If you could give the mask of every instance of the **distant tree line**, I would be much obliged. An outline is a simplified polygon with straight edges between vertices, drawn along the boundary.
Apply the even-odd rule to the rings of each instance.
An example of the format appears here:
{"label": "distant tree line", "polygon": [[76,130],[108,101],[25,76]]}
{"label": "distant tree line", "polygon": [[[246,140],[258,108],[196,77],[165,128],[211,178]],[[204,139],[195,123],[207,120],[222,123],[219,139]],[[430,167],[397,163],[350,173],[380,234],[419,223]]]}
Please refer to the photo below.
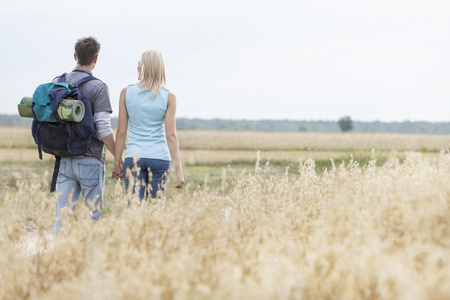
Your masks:
{"label": "distant tree line", "polygon": [[[341,129],[337,121],[320,120],[318,121],[303,121],[281,120],[259,120],[255,121],[243,120],[236,120],[214,119],[209,120],[201,119],[195,119],[179,118],[177,121],[177,129],[219,130],[229,130],[268,131],[291,132],[301,131],[304,132],[340,132]],[[381,122],[379,121],[369,122],[351,121],[351,132],[376,132],[399,133],[436,134],[450,134],[450,122],[413,122],[409,121],[397,122]]]}
{"label": "distant tree line", "polygon": [[[341,129],[337,121],[330,121],[326,120],[312,121],[274,120],[238,120],[216,119],[199,119],[177,118],[177,129],[181,130],[185,129],[208,130],[221,130],[238,131],[242,130],[251,131],[267,131],[290,132],[296,132],[300,131],[307,132],[340,132]],[[413,122],[409,121],[397,122],[382,122],[378,121],[370,122],[366,122],[352,121],[352,132],[377,132],[400,133],[442,134],[450,134],[450,122]],[[10,115],[0,114],[0,126],[31,126],[32,119],[28,118],[22,118],[17,115]],[[113,127],[117,127],[117,118],[112,118],[111,122]]]}
{"label": "distant tree line", "polygon": [[32,122],[32,119],[30,118],[23,118],[17,115],[12,115],[0,114],[0,126],[31,126]]}

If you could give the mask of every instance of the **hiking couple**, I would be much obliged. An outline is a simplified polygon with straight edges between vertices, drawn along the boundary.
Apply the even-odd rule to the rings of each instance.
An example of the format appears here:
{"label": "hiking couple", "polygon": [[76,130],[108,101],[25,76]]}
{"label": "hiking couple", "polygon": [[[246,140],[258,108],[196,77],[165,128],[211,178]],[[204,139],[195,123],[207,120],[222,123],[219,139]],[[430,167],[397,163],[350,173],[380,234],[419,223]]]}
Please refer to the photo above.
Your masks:
{"label": "hiking couple", "polygon": [[[105,145],[115,158],[112,178],[124,179],[126,189],[138,194],[141,201],[149,196],[155,198],[158,190],[164,191],[164,185],[168,175],[171,157],[177,172],[177,188],[183,188],[184,179],[175,122],[176,104],[176,97],[164,87],[166,82],[164,61],[160,52],[153,50],[143,52],[137,65],[138,83],[129,85],[122,90],[120,95],[118,124],[116,139],[111,128],[110,115],[112,111],[107,84],[97,79],[90,80],[78,85],[81,95],[88,98],[92,110],[95,133],[84,155],[72,157],[61,157],[56,180],[57,199],[56,204],[56,234],[61,230],[62,209],[68,206],[69,216],[75,206],[81,191],[85,203],[92,212],[92,219],[95,223],[100,218],[105,182]],[[69,84],[74,85],[86,76],[93,76],[92,72],[96,65],[100,48],[99,42],[93,37],[80,38],[76,43],[74,57],[78,65],[63,79]],[[135,156],[139,158],[137,162],[139,173],[128,171],[136,180],[131,181],[127,174],[128,169],[133,170]],[[122,157],[129,122],[130,131],[124,161]],[[133,185],[139,181],[139,190]]]}

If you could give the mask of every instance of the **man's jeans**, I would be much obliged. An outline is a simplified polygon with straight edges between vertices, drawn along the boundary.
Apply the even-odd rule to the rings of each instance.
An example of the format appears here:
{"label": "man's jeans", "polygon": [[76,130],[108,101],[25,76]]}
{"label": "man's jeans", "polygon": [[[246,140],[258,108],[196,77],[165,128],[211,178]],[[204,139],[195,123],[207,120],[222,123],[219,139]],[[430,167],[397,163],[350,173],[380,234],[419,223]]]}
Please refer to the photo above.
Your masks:
{"label": "man's jeans", "polygon": [[91,157],[75,157],[71,158],[61,158],[59,172],[56,185],[56,190],[58,194],[56,204],[56,222],[55,227],[57,235],[62,225],[60,219],[64,217],[61,211],[66,205],[70,208],[67,212],[69,217],[75,208],[80,192],[86,205],[92,212],[92,219],[95,223],[100,217],[102,209],[102,201],[105,183],[105,166],[98,159]]}

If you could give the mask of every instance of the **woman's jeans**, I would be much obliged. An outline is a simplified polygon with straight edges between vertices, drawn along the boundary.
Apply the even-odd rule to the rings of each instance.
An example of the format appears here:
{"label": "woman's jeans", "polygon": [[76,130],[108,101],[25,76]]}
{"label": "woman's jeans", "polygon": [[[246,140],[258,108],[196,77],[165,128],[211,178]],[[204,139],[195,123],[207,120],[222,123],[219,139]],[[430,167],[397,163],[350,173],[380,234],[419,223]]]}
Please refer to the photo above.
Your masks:
{"label": "woman's jeans", "polygon": [[55,228],[58,235],[61,225],[61,219],[63,217],[61,210],[66,206],[71,208],[63,214],[71,217],[72,212],[75,208],[78,198],[81,192],[85,203],[92,213],[92,219],[95,223],[99,219],[102,211],[102,201],[105,183],[105,165],[97,159],[92,157],[75,157],[71,158],[61,158],[59,171],[56,186],[57,195],[56,208],[56,221]]}
{"label": "woman's jeans", "polygon": [[[126,157],[123,166],[123,171],[126,191],[129,192],[129,188],[134,195],[139,186],[139,196],[140,200],[147,200],[150,191],[152,198],[156,198],[159,189],[163,194],[165,189],[165,184],[169,175],[170,161],[157,159],[144,158],[140,158],[135,166],[131,157]],[[127,173],[127,169],[131,169],[131,173]],[[133,184],[132,188],[129,184]]]}

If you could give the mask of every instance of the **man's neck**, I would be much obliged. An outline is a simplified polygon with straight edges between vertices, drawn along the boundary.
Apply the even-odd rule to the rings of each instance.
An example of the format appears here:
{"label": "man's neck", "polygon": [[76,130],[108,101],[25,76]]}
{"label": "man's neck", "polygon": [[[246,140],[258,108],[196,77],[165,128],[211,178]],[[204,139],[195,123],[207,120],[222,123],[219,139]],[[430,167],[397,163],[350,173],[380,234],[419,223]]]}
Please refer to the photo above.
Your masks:
{"label": "man's neck", "polygon": [[94,62],[93,64],[85,66],[83,66],[79,64],[77,64],[77,66],[82,68],[87,69],[90,71],[94,71],[93,70],[95,66]]}

